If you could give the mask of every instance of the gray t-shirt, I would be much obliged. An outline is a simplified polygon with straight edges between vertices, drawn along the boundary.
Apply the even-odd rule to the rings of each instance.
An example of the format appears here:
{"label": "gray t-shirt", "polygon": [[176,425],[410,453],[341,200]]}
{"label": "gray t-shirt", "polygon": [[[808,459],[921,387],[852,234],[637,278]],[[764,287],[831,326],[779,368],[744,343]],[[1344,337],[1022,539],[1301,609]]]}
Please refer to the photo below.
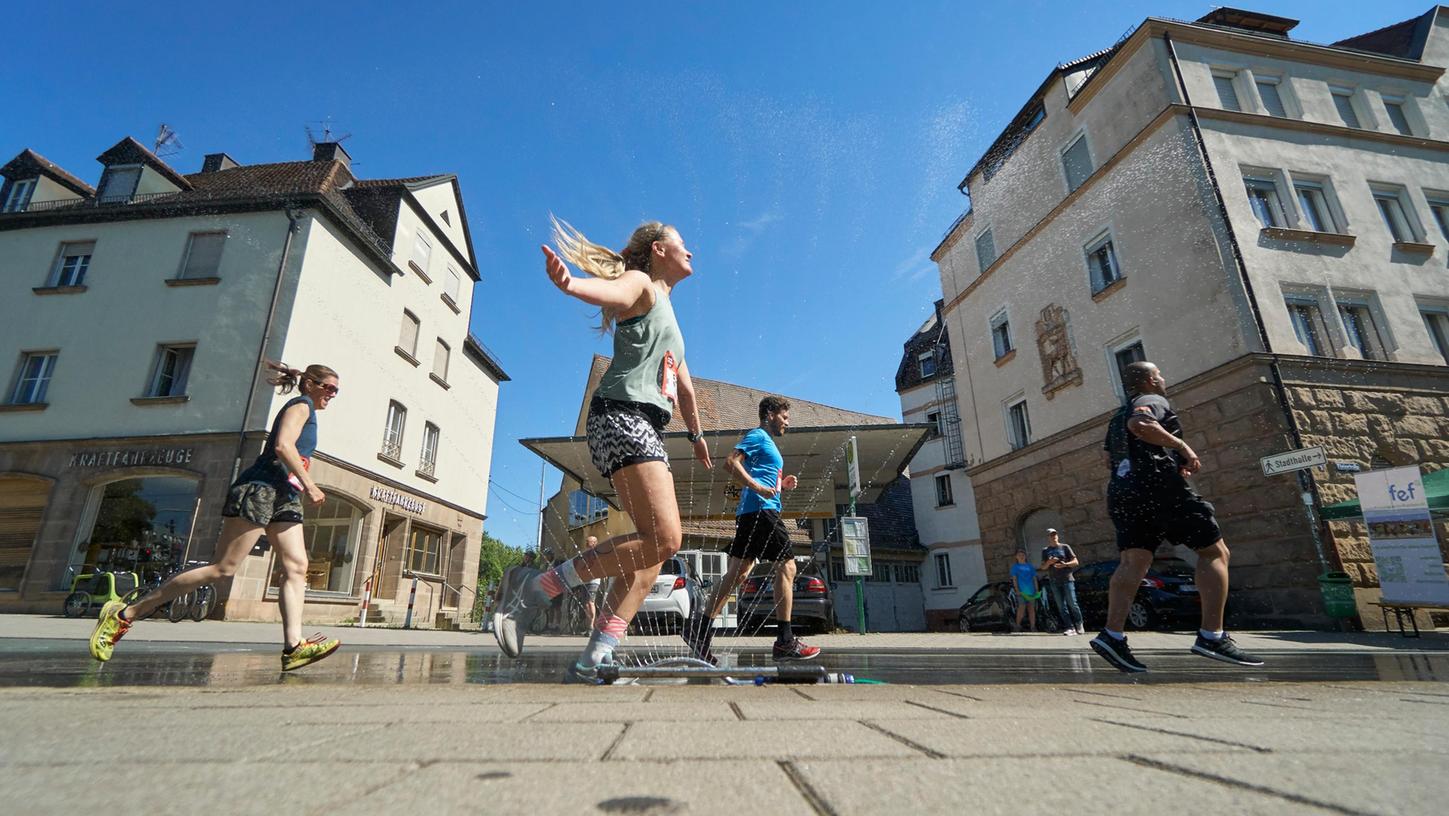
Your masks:
{"label": "gray t-shirt", "polygon": [[[1064,543],[1058,543],[1057,545],[1044,547],[1042,551],[1041,560],[1044,566],[1048,558],[1055,557],[1064,562],[1069,562],[1076,559],[1075,553],[1070,546]],[[1074,582],[1073,568],[1045,568],[1052,582],[1059,583]]]}

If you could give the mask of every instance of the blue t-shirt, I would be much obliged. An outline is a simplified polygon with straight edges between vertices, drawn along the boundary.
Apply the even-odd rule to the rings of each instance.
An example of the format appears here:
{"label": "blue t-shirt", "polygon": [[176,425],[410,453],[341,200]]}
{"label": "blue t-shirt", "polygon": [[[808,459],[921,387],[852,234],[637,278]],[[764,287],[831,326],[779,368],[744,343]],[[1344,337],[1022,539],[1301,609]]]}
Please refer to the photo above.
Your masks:
{"label": "blue t-shirt", "polygon": [[[769,487],[777,487],[783,464],[783,458],[770,434],[763,428],[755,428],[746,434],[734,448],[744,454],[743,465],[750,477],[760,484]],[[764,510],[780,512],[782,506],[778,494],[771,498],[765,498],[748,488],[744,488],[736,512],[737,516]]]}
{"label": "blue t-shirt", "polygon": [[1013,582],[1017,590],[1023,594],[1032,595],[1037,594],[1036,575],[1036,567],[1029,563],[1016,563],[1011,566],[1010,572]]}

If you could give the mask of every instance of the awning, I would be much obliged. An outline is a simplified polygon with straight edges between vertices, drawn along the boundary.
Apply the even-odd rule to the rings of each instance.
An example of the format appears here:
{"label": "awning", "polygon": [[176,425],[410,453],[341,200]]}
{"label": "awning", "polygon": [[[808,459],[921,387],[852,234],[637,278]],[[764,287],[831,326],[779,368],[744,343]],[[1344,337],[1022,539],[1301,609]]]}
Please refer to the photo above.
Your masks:
{"label": "awning", "polygon": [[[859,503],[872,503],[902,472],[934,426],[926,423],[794,428],[775,440],[784,458],[784,473],[798,475],[799,487],[783,495],[783,516],[834,518],[836,505],[849,504],[844,448],[849,437],[856,436],[863,490]],[[665,433],[664,443],[674,477],[681,517],[689,519],[732,519],[741,492],[724,469],[725,458],[748,429],[711,431],[704,432],[715,467],[708,471],[693,456],[693,448],[684,433]],[[522,439],[520,443],[579,482],[583,489],[619,509],[617,494],[610,482],[602,478],[592,464],[585,436]]]}
{"label": "awning", "polygon": [[[1449,467],[1424,475],[1422,480],[1430,511],[1433,516],[1449,516]],[[1351,520],[1360,518],[1362,513],[1359,499],[1352,499],[1322,507],[1320,515],[1325,520]]]}

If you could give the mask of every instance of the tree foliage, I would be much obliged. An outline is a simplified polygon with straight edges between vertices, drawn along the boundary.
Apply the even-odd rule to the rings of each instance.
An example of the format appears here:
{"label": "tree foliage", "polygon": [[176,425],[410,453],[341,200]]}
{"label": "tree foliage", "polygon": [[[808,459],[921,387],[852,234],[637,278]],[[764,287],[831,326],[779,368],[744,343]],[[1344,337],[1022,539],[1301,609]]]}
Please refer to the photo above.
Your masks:
{"label": "tree foliage", "polygon": [[480,548],[480,560],[478,574],[477,592],[473,616],[476,621],[482,613],[489,587],[496,587],[507,569],[522,563],[524,556],[524,549],[510,546],[484,531]]}

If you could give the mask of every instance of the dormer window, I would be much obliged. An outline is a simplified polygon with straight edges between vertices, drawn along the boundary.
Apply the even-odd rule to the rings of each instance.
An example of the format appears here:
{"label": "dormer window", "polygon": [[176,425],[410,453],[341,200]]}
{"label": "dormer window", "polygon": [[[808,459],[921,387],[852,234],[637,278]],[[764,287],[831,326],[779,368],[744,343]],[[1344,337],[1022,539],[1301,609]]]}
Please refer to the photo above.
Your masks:
{"label": "dormer window", "polygon": [[32,178],[12,181],[9,192],[4,201],[3,212],[21,212],[25,210],[29,203],[37,180]]}
{"label": "dormer window", "polygon": [[107,168],[100,186],[98,197],[102,203],[128,201],[135,195],[141,173],[141,167],[137,165],[129,166],[112,166]]}

